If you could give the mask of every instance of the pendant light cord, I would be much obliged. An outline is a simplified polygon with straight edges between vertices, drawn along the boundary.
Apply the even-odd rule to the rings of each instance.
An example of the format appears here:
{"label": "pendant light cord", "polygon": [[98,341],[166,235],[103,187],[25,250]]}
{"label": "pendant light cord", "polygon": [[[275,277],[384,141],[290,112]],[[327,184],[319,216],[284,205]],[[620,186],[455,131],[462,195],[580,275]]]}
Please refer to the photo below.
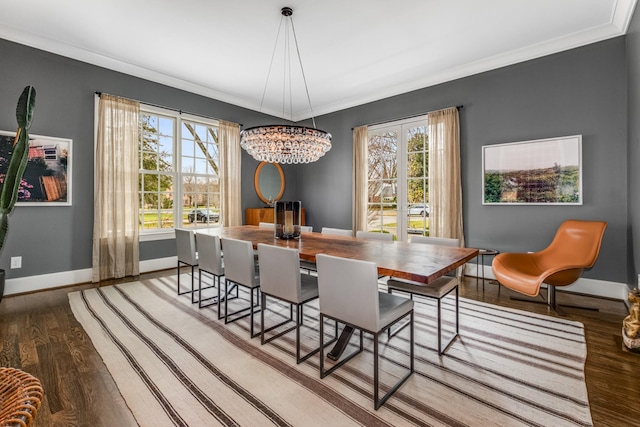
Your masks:
{"label": "pendant light cord", "polygon": [[260,105],[260,107],[259,111],[262,111],[263,104],[265,97],[272,68],[278,44],[278,40],[279,38],[283,20],[284,20],[284,15],[281,19],[276,38],[269,67],[266,80]]}
{"label": "pendant light cord", "polygon": [[[289,17],[297,55],[300,67],[313,126],[316,127],[315,120],[310,98],[306,77],[303,66],[298,43],[294,23],[292,17],[292,10],[289,8],[283,8],[282,15],[273,50],[260,105],[260,112],[262,109],[271,73],[282,27],[283,20]],[[289,65],[289,87],[290,109],[290,120],[293,121],[293,114],[291,78],[291,71],[290,64],[291,60],[288,24],[286,24],[286,32],[284,44],[285,46],[285,60],[283,65],[285,82],[283,82],[283,117],[285,116],[286,78],[287,71],[286,66]]]}
{"label": "pendant light cord", "polygon": [[291,22],[291,26],[297,53],[302,74],[304,84],[308,102],[312,120],[312,124],[315,129],[316,126],[314,116],[311,104],[310,95],[308,89],[306,78],[303,67],[299,49],[296,34],[294,25],[292,17],[290,17]]}

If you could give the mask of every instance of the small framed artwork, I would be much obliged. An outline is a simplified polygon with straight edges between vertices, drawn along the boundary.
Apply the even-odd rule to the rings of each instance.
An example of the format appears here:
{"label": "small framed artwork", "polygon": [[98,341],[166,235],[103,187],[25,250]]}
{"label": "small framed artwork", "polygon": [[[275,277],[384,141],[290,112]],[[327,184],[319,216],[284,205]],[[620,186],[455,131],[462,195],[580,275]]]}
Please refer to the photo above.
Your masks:
{"label": "small framed artwork", "polygon": [[579,205],[583,204],[582,189],[582,135],[562,137],[483,146],[482,161],[483,205]]}
{"label": "small framed artwork", "polygon": [[[67,139],[29,134],[29,145],[28,162],[20,184],[18,199],[16,205],[25,206],[71,206],[71,169],[72,139]],[[15,132],[0,131],[0,182],[4,180],[13,147]]]}

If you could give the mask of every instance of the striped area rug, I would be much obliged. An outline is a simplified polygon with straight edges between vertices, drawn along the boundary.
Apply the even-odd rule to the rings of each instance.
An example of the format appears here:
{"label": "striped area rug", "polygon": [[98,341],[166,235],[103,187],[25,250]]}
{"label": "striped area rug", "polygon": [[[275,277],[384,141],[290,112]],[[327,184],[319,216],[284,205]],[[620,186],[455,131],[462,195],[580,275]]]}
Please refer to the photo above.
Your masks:
{"label": "striped area rug", "polygon": [[[176,296],[176,277],[172,276],[70,293],[69,297],[72,310],[89,335],[108,368],[138,423],[143,426],[281,425],[286,426],[490,426],[587,426],[592,425],[583,370],[586,348],[582,324],[500,307],[465,299],[460,300],[460,336],[442,358],[436,353],[436,306],[427,299],[416,302],[416,340],[415,373],[377,412],[372,407],[372,339],[365,335],[365,351],[325,379],[319,379],[317,354],[298,366],[295,362],[295,336],[293,332],[261,347],[259,338],[249,339],[249,318],[227,325],[219,321],[214,307],[199,310],[188,295]],[[381,383],[390,384],[406,371],[388,361],[396,360],[405,366],[408,362],[408,328],[389,341],[382,339]],[[304,350],[318,346],[317,305],[305,307]],[[444,327],[447,337],[453,332],[453,297],[444,301]],[[280,321],[289,309],[269,299],[268,322]],[[180,279],[187,283],[191,279],[186,275]],[[334,333],[328,324],[325,333]]]}

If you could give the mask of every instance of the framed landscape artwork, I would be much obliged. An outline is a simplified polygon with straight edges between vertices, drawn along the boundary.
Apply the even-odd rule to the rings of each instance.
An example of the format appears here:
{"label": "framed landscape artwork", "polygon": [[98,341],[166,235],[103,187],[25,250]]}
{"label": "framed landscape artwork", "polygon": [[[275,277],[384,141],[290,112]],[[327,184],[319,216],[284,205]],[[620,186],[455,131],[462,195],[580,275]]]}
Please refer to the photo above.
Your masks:
{"label": "framed landscape artwork", "polygon": [[[28,160],[26,168],[22,178],[16,205],[25,206],[71,206],[71,164],[72,140],[60,138],[34,135],[30,134]],[[4,180],[13,146],[15,132],[0,131],[0,183]]]}
{"label": "framed landscape artwork", "polygon": [[482,160],[483,164],[483,205],[581,205],[583,201],[582,196],[582,164],[581,153],[582,139],[581,135],[483,146]]}

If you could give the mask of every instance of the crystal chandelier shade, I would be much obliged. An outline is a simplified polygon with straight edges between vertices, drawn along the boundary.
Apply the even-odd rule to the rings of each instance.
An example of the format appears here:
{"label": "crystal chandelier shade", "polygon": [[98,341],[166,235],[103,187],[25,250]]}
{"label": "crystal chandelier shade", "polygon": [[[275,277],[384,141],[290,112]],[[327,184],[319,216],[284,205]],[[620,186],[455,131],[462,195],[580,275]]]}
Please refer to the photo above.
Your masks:
{"label": "crystal chandelier shade", "polygon": [[[312,115],[313,128],[291,125],[270,125],[253,127],[243,130],[240,134],[240,146],[249,153],[255,160],[273,163],[294,164],[315,162],[331,149],[331,134],[321,130],[315,129],[315,120]],[[289,19],[299,60],[310,110],[312,111],[310,99],[303,67],[299,54],[299,49],[291,16],[293,12],[290,7],[281,8],[282,19]],[[270,71],[273,64],[273,56],[269,69]]]}
{"label": "crystal chandelier shade", "polygon": [[241,147],[257,160],[273,163],[294,164],[315,162],[331,148],[331,134],[317,129],[298,126],[282,125],[271,125],[248,128],[241,133]]}

